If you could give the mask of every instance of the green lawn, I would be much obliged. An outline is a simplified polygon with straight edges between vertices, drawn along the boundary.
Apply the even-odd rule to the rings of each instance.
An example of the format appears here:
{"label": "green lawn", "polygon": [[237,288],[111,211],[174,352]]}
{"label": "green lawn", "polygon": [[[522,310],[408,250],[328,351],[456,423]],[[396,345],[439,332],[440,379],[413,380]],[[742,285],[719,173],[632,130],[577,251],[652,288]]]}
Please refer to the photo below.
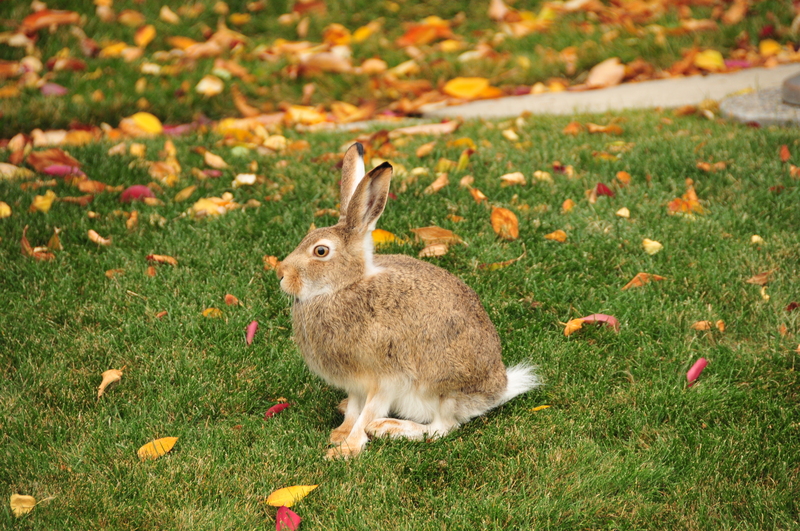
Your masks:
{"label": "green lawn", "polygon": [[[434,152],[420,161],[413,152],[434,137],[421,136],[398,142],[394,163],[432,170],[401,194],[398,176],[380,227],[410,240],[410,229],[434,224],[454,230],[466,243],[431,261],[458,275],[479,293],[502,338],[506,364],[531,359],[547,383],[436,442],[373,441],[363,455],[347,463],[323,460],[329,431],[341,421],[334,407],[343,396],[309,373],[292,342],[289,303],[261,258],[289,254],[311,225],[334,223],[334,217],[313,217],[316,210],[336,207],[337,170],[320,156],[354,140],[355,133],[305,135],[312,150],[237,158],[212,135],[175,139],[184,173],[177,188],[157,194],[164,206],[120,205],[117,193],[98,194],[88,208],[56,201],[48,214],[27,212],[34,195],[50,187],[59,197],[81,195],[68,184],[23,191],[19,181],[0,180],[0,197],[14,212],[0,223],[0,287],[4,309],[0,314],[0,483],[6,496],[19,492],[45,501],[24,517],[14,518],[6,502],[0,512],[0,527],[18,529],[273,529],[275,510],[263,502],[274,489],[299,484],[321,485],[293,508],[309,529],[796,529],[800,475],[797,351],[800,311],[785,308],[800,297],[797,280],[800,251],[800,185],[777,155],[781,144],[800,154],[796,130],[755,128],[663,113],[645,112],[578,118],[581,122],[620,120],[622,135],[562,135],[567,118],[528,117],[522,123],[466,123],[454,134],[438,139]],[[69,150],[90,177],[110,185],[147,184],[152,178],[128,156],[106,156],[110,143],[99,143]],[[489,222],[490,211],[456,183],[468,172],[493,205],[508,207],[520,217],[520,238],[509,243],[498,239]],[[464,136],[480,144],[465,172],[451,172],[449,185],[434,195],[423,194],[439,157],[457,160],[463,148],[446,144]],[[229,191],[240,204],[255,198],[262,206],[202,220],[180,215],[198,199]],[[254,159],[267,180],[295,186],[278,201],[263,200],[275,191],[266,183],[232,189],[230,180]],[[58,226],[64,249],[50,262],[39,262],[20,254],[20,239],[26,224],[31,245],[44,245]],[[195,146],[210,148],[232,164],[219,179],[197,180],[188,169],[203,166]],[[668,214],[667,203],[685,192],[690,177],[707,213],[693,217]],[[561,323],[596,312],[620,319],[620,333],[590,325],[566,338]],[[171,453],[155,461],[139,462],[136,449],[156,437],[180,437]],[[125,366],[121,382],[96,399],[101,372]],[[640,271],[668,278],[626,292],[620,289]],[[147,254],[177,257],[178,266],[158,265],[156,277],[147,276]],[[617,192],[590,205],[583,193],[601,181]],[[695,385],[687,388],[685,372],[701,356],[710,363]],[[529,184],[501,188],[499,175],[521,170]],[[695,331],[690,326],[698,320],[725,321],[726,331]],[[139,227],[129,232],[118,209],[140,211]],[[174,192],[192,183],[200,186],[188,202],[173,203]],[[727,169],[709,174],[696,168],[697,161],[726,161]],[[293,406],[267,421],[262,415],[281,397]],[[525,247],[527,255],[511,266],[493,271],[477,267],[518,257]],[[664,250],[650,257],[640,246],[644,237],[662,242]],[[252,319],[261,323],[253,345],[245,346],[244,329]],[[746,279],[772,270],[765,293]],[[114,241],[100,248],[85,236],[90,228]],[[552,171],[555,160],[575,167],[576,179]],[[414,255],[423,247],[413,242],[385,250]],[[592,154],[627,147],[615,163]],[[543,239],[557,228],[568,234],[565,244]],[[507,142],[500,131],[515,126],[521,142]],[[632,174],[629,187],[614,185],[619,170]],[[551,172],[553,184],[531,178],[536,169]],[[152,160],[164,141],[144,140]],[[221,308],[223,318],[202,317],[208,307]],[[567,197],[578,203],[569,214],[559,211]],[[238,296],[242,306],[225,306],[225,294]],[[614,216],[623,205],[631,210],[630,220]],[[466,218],[458,224],[446,219],[450,213]],[[108,280],[109,269],[125,272]]]}
{"label": "green lawn", "polygon": [[[327,6],[323,14],[313,10],[291,18],[294,1],[232,1],[200,0],[182,4],[125,0],[112,2],[110,15],[100,16],[93,1],[59,0],[46,3],[48,8],[75,11],[82,17],[77,27],[66,25],[31,32],[31,46],[5,44],[24,18],[33,13],[29,2],[0,2],[0,61],[18,62],[28,58],[26,75],[0,73],[0,139],[38,128],[62,128],[107,123],[116,126],[120,118],[141,110],[151,112],[167,123],[188,123],[203,114],[213,119],[239,115],[233,97],[235,84],[253,109],[267,113],[293,103],[320,106],[329,112],[334,100],[402,115],[418,113],[423,99],[441,99],[445,83],[457,77],[483,77],[505,94],[527,93],[535,84],[571,86],[586,82],[589,70],[602,61],[616,57],[627,66],[627,79],[645,79],[664,75],[693,50],[719,52],[717,68],[735,68],[800,60],[794,48],[798,38],[791,30],[795,14],[790,2],[774,0],[750,2],[746,14],[728,20],[733,4],[725,0],[675,2],[588,2],[574,12],[560,12],[544,1],[507,1],[519,18],[531,18],[540,22],[535,31],[516,33],[511,23],[497,23],[488,17],[489,0],[431,0],[426,2],[379,0],[331,0],[311,2]],[[333,23],[351,39],[346,45],[353,70],[342,73],[306,67],[302,55],[283,51],[281,41],[305,41],[319,46]],[[170,40],[176,36],[206,44],[221,22],[238,34],[217,52],[194,57]],[[439,17],[448,31],[431,40],[401,40],[411,26],[433,16]],[[222,93],[207,97],[195,91],[199,81],[212,74],[224,84]],[[61,84],[68,92],[61,96],[43,96],[38,88],[45,82]],[[357,70],[369,59],[384,61],[389,71],[364,73]],[[153,40],[137,46],[136,33],[145,26],[153,26]],[[170,23],[159,15],[163,4],[171,5],[178,20]],[[379,28],[363,39],[356,39],[356,31],[372,24]],[[700,68],[680,67],[671,74],[708,72]],[[395,73],[391,69],[413,59],[414,67]],[[764,41],[778,47],[767,53],[760,48]],[[119,44],[128,48],[125,53],[108,51]],[[727,67],[722,66],[722,59],[734,61]]]}

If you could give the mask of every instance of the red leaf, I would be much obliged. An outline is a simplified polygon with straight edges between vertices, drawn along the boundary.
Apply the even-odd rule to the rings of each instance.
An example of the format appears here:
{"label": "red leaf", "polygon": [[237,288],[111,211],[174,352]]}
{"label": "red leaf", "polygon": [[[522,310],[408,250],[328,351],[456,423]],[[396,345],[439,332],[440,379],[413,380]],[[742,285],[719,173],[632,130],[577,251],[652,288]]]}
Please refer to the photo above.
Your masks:
{"label": "red leaf", "polygon": [[693,384],[703,371],[706,366],[708,362],[705,358],[699,358],[694,364],[687,373],[688,386],[691,387]]}
{"label": "red leaf", "polygon": [[598,183],[596,187],[596,196],[605,196],[614,197],[615,193],[603,183]]}
{"label": "red leaf", "polygon": [[603,323],[614,328],[615,332],[619,332],[620,324],[616,317],[604,314],[593,314],[586,317],[580,319],[584,322],[596,322]]}
{"label": "red leaf", "polygon": [[119,199],[124,203],[130,203],[136,200],[142,200],[147,197],[154,197],[154,195],[150,188],[144,185],[132,185],[122,192]]}
{"label": "red leaf", "polygon": [[785,309],[785,311],[789,312],[793,311],[799,307],[800,307],[800,303],[792,301],[794,302],[789,303]]}
{"label": "red leaf", "polygon": [[269,418],[279,413],[291,405],[288,403],[279,403],[269,408],[266,412],[264,416],[265,419]]}
{"label": "red leaf", "polygon": [[302,519],[295,513],[285,506],[281,506],[278,510],[276,516],[276,531],[295,531],[298,529]]}

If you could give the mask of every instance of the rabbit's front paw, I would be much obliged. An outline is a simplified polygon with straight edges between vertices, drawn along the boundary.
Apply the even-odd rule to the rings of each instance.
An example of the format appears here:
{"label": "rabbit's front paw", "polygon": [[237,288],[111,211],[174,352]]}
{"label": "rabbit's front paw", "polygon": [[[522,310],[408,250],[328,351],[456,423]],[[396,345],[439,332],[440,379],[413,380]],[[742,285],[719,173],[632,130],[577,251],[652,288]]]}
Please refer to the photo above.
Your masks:
{"label": "rabbit's front paw", "polygon": [[325,457],[327,460],[348,459],[357,456],[364,448],[364,446],[353,446],[349,445],[345,442],[342,443],[327,450]]}

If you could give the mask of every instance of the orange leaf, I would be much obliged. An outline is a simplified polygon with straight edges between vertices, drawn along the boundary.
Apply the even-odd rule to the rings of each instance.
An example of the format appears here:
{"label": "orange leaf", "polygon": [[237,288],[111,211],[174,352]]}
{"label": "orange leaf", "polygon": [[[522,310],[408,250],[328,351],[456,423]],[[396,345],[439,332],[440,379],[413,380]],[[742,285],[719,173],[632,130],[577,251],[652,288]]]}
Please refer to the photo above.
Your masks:
{"label": "orange leaf", "polygon": [[560,229],[555,231],[544,236],[545,239],[551,240],[563,243],[567,240],[567,234],[562,230]]}
{"label": "orange leaf", "polygon": [[495,207],[492,211],[491,218],[492,227],[496,234],[502,238],[508,240],[516,240],[519,236],[519,224],[517,216],[508,209]]}
{"label": "orange leaf", "polygon": [[576,203],[571,199],[566,199],[562,204],[562,205],[561,209],[562,213],[567,213],[569,212],[575,207]]}
{"label": "orange leaf", "polygon": [[164,455],[170,451],[174,446],[178,439],[177,437],[164,437],[146,444],[139,449],[137,453],[141,460],[151,459],[155,459]]}
{"label": "orange leaf", "polygon": [[33,33],[41,29],[59,25],[76,25],[80,23],[80,14],[72,11],[67,11],[44,9],[24,18],[18,29],[22,33]]}
{"label": "orange leaf", "polygon": [[411,230],[415,235],[417,239],[422,241],[427,245],[442,243],[447,244],[453,244],[462,242],[461,238],[453,233],[452,231],[435,226],[430,226]]}
{"label": "orange leaf", "polygon": [[712,322],[705,320],[701,321],[698,321],[691,325],[692,329],[700,331],[704,331],[711,330],[712,326]]}
{"label": "orange leaf", "polygon": [[625,290],[632,288],[643,286],[651,281],[658,281],[665,280],[666,277],[648,273],[640,272],[629,282],[625,286],[620,289]]}
{"label": "orange leaf", "polygon": [[567,322],[564,331],[564,336],[568,336],[577,331],[581,329],[583,324],[583,319],[577,318],[578,319],[573,319]]}
{"label": "orange leaf", "polygon": [[482,202],[487,200],[488,199],[486,195],[482,193],[479,189],[475,188],[470,188],[470,193],[475,201],[480,204]]}
{"label": "orange leaf", "polygon": [[457,77],[447,82],[441,90],[446,94],[457,98],[468,99],[477,99],[481,93],[489,87],[489,80],[481,77]]}
{"label": "orange leaf", "polygon": [[780,150],[780,158],[782,162],[786,162],[791,158],[791,154],[787,145],[783,144],[785,145],[781,145]]}
{"label": "orange leaf", "polygon": [[576,136],[584,130],[582,124],[576,121],[572,121],[561,131],[565,134]]}
{"label": "orange leaf", "polygon": [[146,257],[147,261],[152,262],[163,264],[168,264],[173,266],[177,266],[178,262],[175,258],[170,256],[164,255],[151,254]]}

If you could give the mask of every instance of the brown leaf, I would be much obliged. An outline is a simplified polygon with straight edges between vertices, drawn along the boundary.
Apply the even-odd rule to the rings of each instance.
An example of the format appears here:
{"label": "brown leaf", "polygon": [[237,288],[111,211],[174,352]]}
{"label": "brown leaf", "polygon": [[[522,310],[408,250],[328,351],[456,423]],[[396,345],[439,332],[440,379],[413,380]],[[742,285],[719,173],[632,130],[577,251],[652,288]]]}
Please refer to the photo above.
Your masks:
{"label": "brown leaf", "polygon": [[519,224],[517,216],[510,210],[500,207],[501,208],[496,207],[492,209],[491,218],[492,227],[496,234],[502,238],[508,240],[516,240],[519,236]]}
{"label": "brown leaf", "polygon": [[568,135],[576,136],[583,131],[583,125],[576,121],[571,121],[561,132]]}
{"label": "brown leaf", "polygon": [[60,25],[76,25],[80,23],[80,14],[76,12],[70,11],[43,9],[24,18],[18,29],[22,33],[31,34],[41,29],[48,28]]}
{"label": "brown leaf", "polygon": [[418,255],[420,258],[427,257],[436,257],[444,255],[448,252],[449,249],[447,243],[437,243],[428,245],[420,251]]}
{"label": "brown leaf", "polygon": [[97,397],[100,398],[104,393],[108,386],[112,384],[120,381],[123,374],[124,366],[123,369],[114,369],[108,370],[102,373],[102,380],[100,385],[98,391]]}
{"label": "brown leaf", "polygon": [[701,321],[698,321],[691,325],[691,328],[695,330],[702,331],[706,331],[711,330],[712,326],[712,322],[705,320]]}
{"label": "brown leaf", "polygon": [[435,226],[429,226],[410,230],[415,234],[417,240],[422,241],[426,246],[443,243],[447,245],[452,244],[462,243],[461,238],[453,233],[452,231]]}
{"label": "brown leaf", "polygon": [[615,124],[610,124],[604,126],[592,123],[587,123],[586,126],[588,133],[603,133],[619,135],[623,133],[623,129],[619,125]]}
{"label": "brown leaf", "polygon": [[664,280],[667,278],[662,276],[648,273],[640,272],[629,282],[625,286],[620,289],[625,290],[632,288],[643,286],[651,281],[659,281]]}
{"label": "brown leaf", "polygon": [[26,225],[23,230],[22,237],[20,241],[22,254],[27,257],[40,261],[54,260],[55,256],[52,252],[48,252],[45,248],[38,247],[32,248],[26,236],[28,226]]}
{"label": "brown leaf", "polygon": [[767,285],[769,281],[769,277],[774,271],[767,271],[758,274],[746,280],[747,283],[763,286]]}
{"label": "brown leaf", "polygon": [[177,266],[178,262],[173,256],[152,254],[146,257],[146,261],[150,262],[162,264],[168,264],[173,266]]}
{"label": "brown leaf", "polygon": [[27,160],[27,164],[34,168],[38,172],[43,172],[45,168],[52,165],[61,164],[68,166],[79,168],[82,164],[58,147],[40,151],[34,151],[29,154]]}

